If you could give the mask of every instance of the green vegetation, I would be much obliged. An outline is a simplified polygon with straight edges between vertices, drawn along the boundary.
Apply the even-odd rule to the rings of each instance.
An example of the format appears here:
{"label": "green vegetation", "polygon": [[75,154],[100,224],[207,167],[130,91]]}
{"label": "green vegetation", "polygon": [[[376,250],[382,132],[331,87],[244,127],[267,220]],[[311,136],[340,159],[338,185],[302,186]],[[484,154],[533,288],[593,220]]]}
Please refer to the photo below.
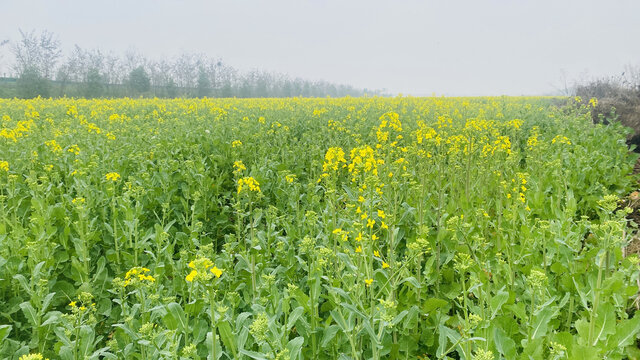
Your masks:
{"label": "green vegetation", "polygon": [[636,313],[640,258],[622,252],[633,231],[620,199],[636,188],[631,172],[637,156],[629,151],[624,141],[627,130],[618,124],[592,124],[589,113],[596,103],[571,100],[566,108],[552,106],[559,98],[494,98],[420,98],[193,100],[0,100],[0,303],[0,358],[16,358],[30,353],[53,359],[609,359],[637,358],[640,317]]}

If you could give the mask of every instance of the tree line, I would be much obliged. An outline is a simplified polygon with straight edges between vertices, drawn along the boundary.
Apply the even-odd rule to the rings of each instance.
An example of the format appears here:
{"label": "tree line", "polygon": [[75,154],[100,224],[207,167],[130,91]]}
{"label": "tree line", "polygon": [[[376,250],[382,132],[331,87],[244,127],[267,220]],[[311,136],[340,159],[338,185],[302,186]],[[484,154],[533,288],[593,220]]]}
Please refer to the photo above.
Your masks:
{"label": "tree line", "polygon": [[[199,54],[186,53],[170,59],[151,59],[135,51],[127,51],[121,56],[96,49],[84,49],[76,45],[69,54],[63,54],[60,41],[53,33],[46,31],[39,32],[20,30],[20,40],[12,42],[0,39],[0,67],[9,66],[15,75],[0,78],[0,97],[18,97],[22,98],[45,97],[84,97],[88,98],[111,97],[161,97],[165,98],[186,97],[284,97],[301,96],[306,97],[379,95],[380,91],[374,91],[322,81],[312,81],[267,71],[257,70],[242,72],[218,59]],[[13,54],[13,63],[4,64],[7,53]]]}

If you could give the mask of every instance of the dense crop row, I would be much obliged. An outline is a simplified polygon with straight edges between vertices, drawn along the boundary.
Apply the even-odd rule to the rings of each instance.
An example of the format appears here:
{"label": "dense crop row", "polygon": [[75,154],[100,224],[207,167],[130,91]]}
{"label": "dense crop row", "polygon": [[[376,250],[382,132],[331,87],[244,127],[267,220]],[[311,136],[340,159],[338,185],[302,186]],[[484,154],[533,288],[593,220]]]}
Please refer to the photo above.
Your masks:
{"label": "dense crop row", "polygon": [[631,172],[635,159],[626,149],[623,127],[591,124],[587,105],[573,100],[568,107],[556,108],[553,99],[536,98],[418,99],[418,98],[231,100],[0,100],[0,356],[63,359],[437,359],[617,359],[636,356],[640,317],[634,315],[640,259],[622,254],[630,231],[619,199],[634,188]]}

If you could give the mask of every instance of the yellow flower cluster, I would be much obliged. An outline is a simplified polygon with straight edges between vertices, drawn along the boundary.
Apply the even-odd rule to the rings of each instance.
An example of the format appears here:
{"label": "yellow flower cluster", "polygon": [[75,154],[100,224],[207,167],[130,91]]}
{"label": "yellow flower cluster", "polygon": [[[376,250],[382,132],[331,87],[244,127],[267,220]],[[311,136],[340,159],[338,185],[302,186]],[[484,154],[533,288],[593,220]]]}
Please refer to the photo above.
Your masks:
{"label": "yellow flower cluster", "polygon": [[47,141],[46,140],[45,144],[51,151],[55,153],[59,153],[62,152],[62,147],[57,143],[55,139]]}
{"label": "yellow flower cluster", "polygon": [[[26,136],[34,125],[34,120],[22,120],[24,121],[19,121],[12,127],[3,127],[0,131],[0,138],[5,138],[10,140],[14,142],[17,142],[19,138]],[[3,115],[2,122],[7,124],[12,120],[8,115]]]}
{"label": "yellow flower cluster", "polygon": [[516,129],[520,129],[520,128],[524,123],[524,121],[519,119],[514,119],[512,120],[507,122],[507,126],[508,126],[512,127]]}
{"label": "yellow flower cluster", "polygon": [[190,273],[184,279],[189,282],[199,281],[204,282],[210,280],[214,276],[219,279],[224,272],[216,266],[214,264],[210,259],[203,257],[199,257],[195,260],[191,261],[187,266],[192,269]]}
{"label": "yellow flower cluster", "polygon": [[67,305],[71,307],[71,312],[75,314],[80,312],[84,312],[88,310],[93,311],[96,307],[96,303],[92,301],[93,299],[93,295],[89,293],[85,292],[81,292],[78,296],[77,300],[72,301]]}
{"label": "yellow flower cluster", "polygon": [[332,233],[338,236],[344,241],[346,241],[348,238],[348,232],[343,230],[342,228],[336,228],[338,229],[334,229]]}
{"label": "yellow flower cluster", "polygon": [[416,139],[418,144],[422,144],[424,140],[429,140],[434,139],[439,146],[441,140],[436,131],[436,130],[428,126],[422,121],[417,121],[418,128],[415,132]]}
{"label": "yellow flower cluster", "polygon": [[246,168],[242,161],[238,160],[239,161],[235,161],[233,165],[234,171],[234,173],[238,174],[245,170],[246,170]]}
{"label": "yellow flower cluster", "polygon": [[8,172],[9,170],[9,163],[6,161],[0,161],[0,170],[2,170]]}
{"label": "yellow flower cluster", "polygon": [[537,146],[539,141],[538,142],[539,132],[539,128],[538,126],[534,126],[531,130],[531,134],[529,138],[527,140],[527,145],[529,150],[531,150]]}
{"label": "yellow flower cluster", "polygon": [[351,161],[348,166],[348,170],[352,175],[352,181],[355,181],[355,176],[361,173],[370,173],[376,176],[378,175],[378,165],[384,164],[384,159],[375,159],[375,151],[369,145],[364,145],[364,146],[353,148],[350,153],[350,159]]}
{"label": "yellow flower cluster", "polygon": [[107,173],[105,176],[106,179],[114,182],[118,181],[121,177],[119,173],[115,172],[109,172],[111,173]]}
{"label": "yellow flower cluster", "polygon": [[124,285],[126,286],[140,284],[145,284],[154,283],[156,279],[153,276],[149,275],[150,269],[142,267],[134,267],[128,271],[125,275],[125,281]]}
{"label": "yellow flower cluster", "polygon": [[402,132],[402,125],[399,119],[399,114],[398,114],[394,112],[388,112],[384,114],[380,117],[381,122],[380,127],[380,128],[384,128],[388,125],[389,128],[399,132]]}
{"label": "yellow flower cluster", "polygon": [[558,135],[552,139],[552,144],[558,143],[563,144],[571,145],[572,144],[570,140],[565,136],[561,135]]}
{"label": "yellow flower cluster", "polygon": [[258,181],[256,180],[252,177],[243,177],[238,180],[238,186],[237,191],[239,195],[242,191],[247,190],[251,192],[256,192],[260,193],[261,192]]}
{"label": "yellow flower cluster", "polygon": [[239,147],[243,145],[241,141],[237,140],[234,140],[232,143],[232,147],[234,148]]}
{"label": "yellow flower cluster", "polygon": [[20,356],[19,360],[49,360],[48,358],[44,358],[42,354],[38,353],[34,353],[36,354],[32,354],[24,355]]}
{"label": "yellow flower cluster", "polygon": [[496,150],[506,152],[507,154],[511,154],[511,142],[508,136],[499,136],[494,142],[494,150],[493,148],[492,155]]}
{"label": "yellow flower cluster", "polygon": [[78,145],[76,144],[69,146],[69,149],[68,147],[67,151],[76,155],[78,155],[80,153],[80,149]]}
{"label": "yellow flower cluster", "polygon": [[291,184],[296,180],[297,176],[293,174],[290,174],[285,176],[285,179],[287,183]]}
{"label": "yellow flower cluster", "polygon": [[325,155],[325,159],[323,165],[323,172],[333,171],[337,171],[340,167],[344,167],[346,163],[345,154],[342,148],[338,147],[330,147],[327,151]]}

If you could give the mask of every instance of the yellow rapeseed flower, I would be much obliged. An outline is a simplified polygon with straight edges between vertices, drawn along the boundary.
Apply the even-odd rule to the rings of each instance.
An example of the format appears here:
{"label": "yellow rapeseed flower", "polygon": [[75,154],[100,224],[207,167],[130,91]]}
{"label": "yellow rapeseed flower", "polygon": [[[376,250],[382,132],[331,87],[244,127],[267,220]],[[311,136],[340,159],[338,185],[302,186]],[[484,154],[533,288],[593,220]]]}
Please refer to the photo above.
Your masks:
{"label": "yellow rapeseed flower", "polygon": [[244,177],[238,180],[238,185],[237,192],[240,193],[245,189],[251,192],[256,192],[260,193],[261,192],[258,181],[256,180],[252,177]]}
{"label": "yellow rapeseed flower", "polygon": [[193,281],[195,277],[198,273],[196,270],[192,270],[185,278],[185,280],[189,282],[193,282]]}
{"label": "yellow rapeseed flower", "polygon": [[238,160],[240,161],[235,161],[233,165],[234,171],[234,173],[238,173],[238,174],[244,170],[246,170],[246,168],[242,161]]}
{"label": "yellow rapeseed flower", "polygon": [[374,228],[373,227],[375,224],[375,220],[374,220],[370,218],[367,220],[367,224],[366,226],[370,228]]}
{"label": "yellow rapeseed flower", "polygon": [[74,144],[75,145],[71,145],[67,150],[67,151],[76,155],[78,155],[80,153],[80,149],[79,146]]}
{"label": "yellow rapeseed flower", "polygon": [[119,173],[115,172],[109,172],[111,173],[107,173],[105,176],[106,179],[114,182],[118,181],[121,177]]}
{"label": "yellow rapeseed flower", "polygon": [[34,354],[23,355],[18,359],[21,360],[49,360],[48,358],[44,358],[42,354],[38,353],[36,353]]}
{"label": "yellow rapeseed flower", "polygon": [[214,263],[209,259],[205,257],[199,257],[192,261],[187,266],[193,270],[185,277],[185,281],[192,282],[196,281],[201,282],[206,282],[212,279],[212,273],[217,279],[222,275],[223,271],[214,265]]}
{"label": "yellow rapeseed flower", "polygon": [[221,270],[215,266],[209,270],[219,279],[223,272]]}
{"label": "yellow rapeseed flower", "polygon": [[125,281],[124,285],[126,286],[138,284],[144,284],[148,285],[150,283],[154,283],[156,279],[153,276],[146,274],[150,272],[150,269],[143,267],[134,267],[129,270],[125,275]]}
{"label": "yellow rapeseed flower", "polygon": [[330,147],[327,151],[325,155],[325,160],[323,164],[323,172],[333,171],[337,171],[338,169],[342,167],[346,164],[345,153],[342,148],[338,147]]}

